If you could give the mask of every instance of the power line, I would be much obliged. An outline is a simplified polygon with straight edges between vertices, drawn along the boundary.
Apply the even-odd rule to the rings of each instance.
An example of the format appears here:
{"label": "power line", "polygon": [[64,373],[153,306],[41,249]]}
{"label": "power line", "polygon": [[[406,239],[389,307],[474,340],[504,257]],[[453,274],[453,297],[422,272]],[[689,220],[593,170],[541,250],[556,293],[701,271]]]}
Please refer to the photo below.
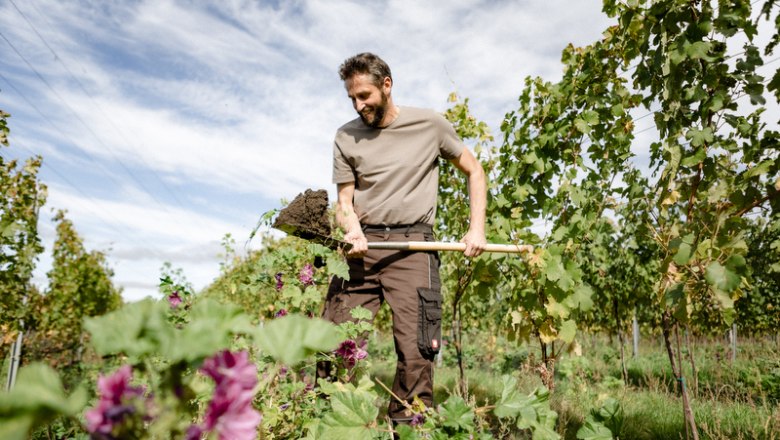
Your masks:
{"label": "power line", "polygon": [[[69,141],[73,145],[78,145],[78,143],[69,136],[36,106],[30,99],[1,73],[0,72],[0,77],[34,110],[65,139]],[[111,172],[100,162],[87,153],[81,148],[77,148],[82,157],[89,160],[97,167],[101,168],[105,175],[118,186],[122,186],[121,182],[117,180]]]}
{"label": "power line", "polygon": [[[95,105],[99,112],[109,123],[118,135],[119,134],[129,145],[130,143],[125,133],[122,132],[83,84],[72,72],[65,62],[40,33],[34,25],[23,12],[19,9],[14,0],[9,0],[17,11],[24,19],[29,26],[43,43],[47,47],[54,57],[64,68],[72,79],[78,84],[81,89]],[[140,154],[138,158],[143,164],[155,177],[171,196],[178,205],[183,208],[183,205],[177,196],[149,164],[145,160]]]}
{"label": "power line", "polygon": [[[138,242],[143,241],[141,236],[131,228],[125,227],[123,232],[114,225],[124,223],[118,219],[109,211],[102,209],[94,197],[88,195],[65,175],[51,165],[45,158],[42,162],[42,167],[53,173],[82,196],[84,201],[88,202],[92,206],[82,205],[85,209],[93,214],[93,218],[98,219],[100,223],[104,225],[121,237],[134,236]],[[14,139],[13,144],[14,148],[18,147],[33,156],[37,154],[30,148]],[[108,222],[106,218],[114,221],[115,223]]]}
{"label": "power line", "polygon": [[125,164],[122,160],[115,155],[112,149],[108,147],[74,110],[67,102],[18,50],[6,37],[1,31],[0,36],[25,63],[33,72],[54,94],[72,114],[84,127],[105,149],[131,178],[162,207],[166,209],[165,204],[160,201],[144,184]]}

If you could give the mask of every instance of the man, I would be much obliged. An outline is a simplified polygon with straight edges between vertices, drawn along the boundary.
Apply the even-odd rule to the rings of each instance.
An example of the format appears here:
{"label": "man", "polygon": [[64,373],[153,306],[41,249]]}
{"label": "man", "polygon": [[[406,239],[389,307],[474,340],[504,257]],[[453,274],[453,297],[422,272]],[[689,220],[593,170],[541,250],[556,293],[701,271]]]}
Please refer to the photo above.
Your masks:
{"label": "man", "polygon": [[[333,180],[337,185],[336,221],[345,231],[344,240],[353,246],[348,253],[350,273],[349,282],[335,276],[330,285],[323,316],[336,324],[351,320],[350,309],[359,306],[367,308],[375,315],[384,299],[393,311],[393,333],[398,362],[392,391],[397,398],[409,404],[417,397],[430,407],[433,403],[433,361],[441,342],[441,299],[438,255],[434,252],[368,250],[368,241],[433,241],[432,226],[435,218],[438,187],[438,159],[442,157],[449,160],[468,177],[470,204],[469,230],[461,241],[466,244],[465,255],[471,257],[479,256],[485,248],[486,177],[481,165],[459,139],[450,123],[435,111],[395,105],[392,95],[393,80],[388,65],[373,53],[362,53],[348,59],[340,66],[340,77],[344,82],[347,94],[359,116],[338,129],[334,144]],[[388,412],[394,423],[409,423],[411,416],[403,403],[393,397]],[[327,377],[330,372],[320,367],[319,377]]]}

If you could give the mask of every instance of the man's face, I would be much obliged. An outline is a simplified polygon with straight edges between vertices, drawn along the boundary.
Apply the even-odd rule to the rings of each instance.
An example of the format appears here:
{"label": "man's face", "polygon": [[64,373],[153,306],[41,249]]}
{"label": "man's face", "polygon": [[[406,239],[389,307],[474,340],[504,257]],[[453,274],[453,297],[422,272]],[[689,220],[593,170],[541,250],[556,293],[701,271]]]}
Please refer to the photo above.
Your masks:
{"label": "man's face", "polygon": [[365,124],[371,127],[376,128],[380,127],[387,110],[388,98],[391,83],[387,77],[381,89],[373,83],[370,76],[366,74],[358,74],[348,79],[345,83],[349,98],[352,100],[353,106]]}

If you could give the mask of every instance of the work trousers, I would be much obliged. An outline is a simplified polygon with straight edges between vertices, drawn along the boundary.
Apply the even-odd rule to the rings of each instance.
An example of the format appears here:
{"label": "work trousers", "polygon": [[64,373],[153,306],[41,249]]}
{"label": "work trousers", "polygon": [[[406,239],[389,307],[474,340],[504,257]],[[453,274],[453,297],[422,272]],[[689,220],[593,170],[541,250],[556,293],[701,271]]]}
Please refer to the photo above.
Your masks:
{"label": "work trousers", "polygon": [[[439,275],[439,255],[435,252],[380,250],[369,250],[363,259],[349,259],[349,281],[334,276],[330,284],[323,314],[323,318],[337,324],[353,320],[349,312],[358,305],[368,309],[374,317],[382,303],[386,300],[392,311],[394,343],[397,356],[396,372],[392,390],[396,397],[410,404],[416,396],[429,407],[433,405],[433,361],[441,343],[441,287]],[[415,225],[406,227],[381,228],[375,227],[363,228],[368,242],[434,241],[430,225]],[[392,396],[387,413],[395,423],[407,423],[411,419],[404,405]],[[327,378],[329,366],[320,366],[317,373],[320,378]]]}

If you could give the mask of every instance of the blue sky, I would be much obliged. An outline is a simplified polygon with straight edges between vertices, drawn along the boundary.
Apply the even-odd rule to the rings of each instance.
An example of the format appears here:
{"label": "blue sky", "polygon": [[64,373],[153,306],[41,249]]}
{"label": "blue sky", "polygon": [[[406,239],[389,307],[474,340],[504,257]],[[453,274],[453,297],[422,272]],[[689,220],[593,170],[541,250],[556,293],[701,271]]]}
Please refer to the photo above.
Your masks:
{"label": "blue sky", "polygon": [[598,0],[496,1],[463,0],[445,1],[184,1],[168,0],[110,1],[9,0],[0,4],[0,108],[10,113],[11,148],[0,151],[6,158],[45,157],[40,177],[49,186],[49,196],[39,227],[46,247],[35,282],[44,285],[54,231],[50,218],[54,209],[66,209],[89,249],[104,250],[128,301],[154,294],[163,261],[181,268],[197,289],[207,285],[219,272],[220,239],[228,232],[242,245],[261,214],[309,188],[335,190],[330,181],[332,138],[337,127],[355,116],[337,73],[338,64],[355,53],[371,50],[386,59],[393,71],[396,103],[445,110],[450,91],[469,98],[475,116],[497,128],[504,114],[513,109],[526,75],[556,80],[561,74],[560,53],[566,44],[585,45],[599,38],[609,23]]}

